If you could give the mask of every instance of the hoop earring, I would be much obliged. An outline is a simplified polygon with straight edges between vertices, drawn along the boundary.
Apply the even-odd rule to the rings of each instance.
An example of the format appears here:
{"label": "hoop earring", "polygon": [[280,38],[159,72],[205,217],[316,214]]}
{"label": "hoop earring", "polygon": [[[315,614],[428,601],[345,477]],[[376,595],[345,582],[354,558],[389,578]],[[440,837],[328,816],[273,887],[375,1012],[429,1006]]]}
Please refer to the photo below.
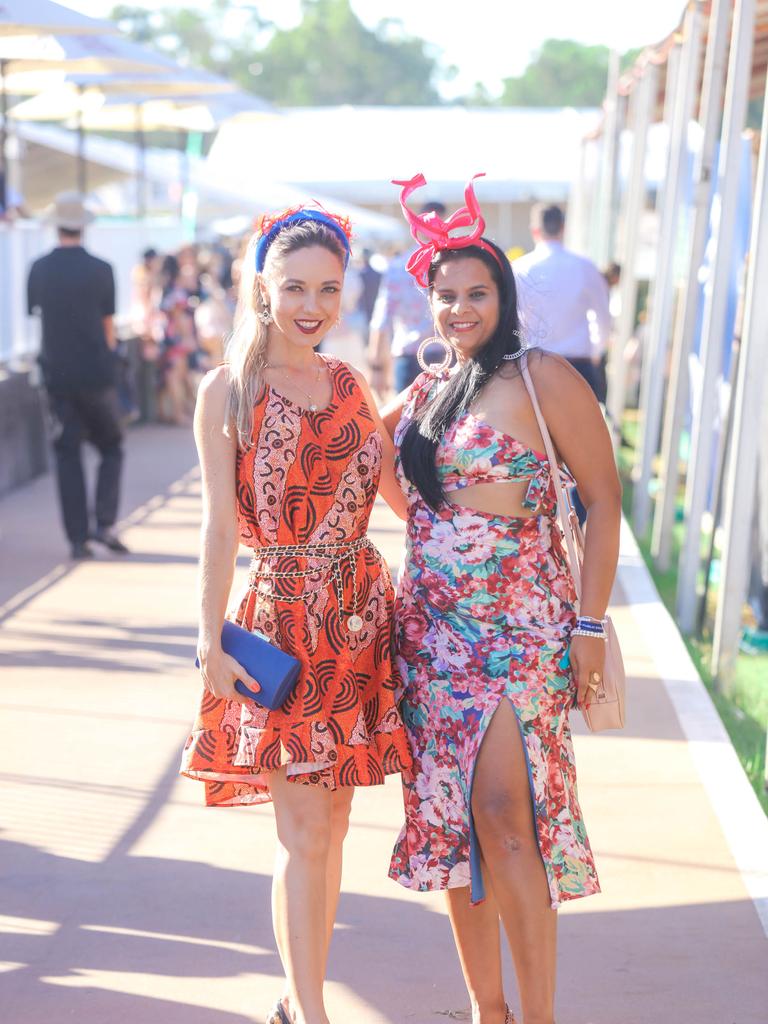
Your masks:
{"label": "hoop earring", "polygon": [[270,310],[266,307],[265,309],[256,313],[257,317],[265,326],[271,324],[273,321],[273,317]]}
{"label": "hoop earring", "polygon": [[[454,353],[453,349],[443,338],[435,336],[424,340],[420,345],[417,351],[417,361],[423,370],[437,376],[445,374],[453,361]],[[428,364],[425,359],[424,355],[427,348],[434,344],[441,344],[445,351],[445,355],[441,364]]]}

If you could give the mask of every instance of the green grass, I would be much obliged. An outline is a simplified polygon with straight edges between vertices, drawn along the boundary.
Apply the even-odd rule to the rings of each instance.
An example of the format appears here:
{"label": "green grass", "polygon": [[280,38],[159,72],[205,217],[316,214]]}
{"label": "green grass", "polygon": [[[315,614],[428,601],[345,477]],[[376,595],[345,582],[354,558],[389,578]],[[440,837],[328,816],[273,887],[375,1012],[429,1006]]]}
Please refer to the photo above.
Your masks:
{"label": "green grass", "polygon": [[[766,730],[768,723],[768,654],[752,655],[741,653],[737,658],[734,678],[727,695],[717,688],[711,672],[711,632],[709,627],[714,613],[715,587],[710,585],[705,629],[701,638],[683,636],[684,642],[724,724],[739,759],[764,810],[768,813],[768,793],[765,788]],[[679,523],[674,529],[671,568],[666,572],[660,573],[652,560],[648,539],[638,538],[638,545],[664,604],[674,617],[677,580],[677,567],[683,529]],[[630,446],[620,448],[618,461],[624,487],[624,513],[631,523],[632,489],[630,474],[633,452]],[[630,414],[624,424],[623,436],[631,445],[636,439],[636,424]]]}

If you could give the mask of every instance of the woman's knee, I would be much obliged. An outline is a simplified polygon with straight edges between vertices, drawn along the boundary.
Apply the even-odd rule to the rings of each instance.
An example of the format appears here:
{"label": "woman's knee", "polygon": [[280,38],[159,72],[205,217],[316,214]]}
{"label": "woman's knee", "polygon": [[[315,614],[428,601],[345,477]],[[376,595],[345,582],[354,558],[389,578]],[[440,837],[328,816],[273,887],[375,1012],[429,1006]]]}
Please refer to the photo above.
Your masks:
{"label": "woman's knee", "polygon": [[350,819],[352,793],[344,794],[333,801],[331,812],[331,839],[332,843],[337,844],[343,841],[348,832]]}
{"label": "woman's knee", "polygon": [[281,844],[290,856],[313,860],[326,858],[332,841],[332,813],[326,805],[318,808],[306,808],[300,813],[279,814],[277,826],[278,836]]}
{"label": "woman's knee", "polygon": [[497,788],[474,795],[472,803],[472,810],[476,828],[486,856],[493,856],[495,852],[512,856],[529,850],[535,846],[535,838],[530,820],[530,810],[522,804],[522,800],[506,788]]}

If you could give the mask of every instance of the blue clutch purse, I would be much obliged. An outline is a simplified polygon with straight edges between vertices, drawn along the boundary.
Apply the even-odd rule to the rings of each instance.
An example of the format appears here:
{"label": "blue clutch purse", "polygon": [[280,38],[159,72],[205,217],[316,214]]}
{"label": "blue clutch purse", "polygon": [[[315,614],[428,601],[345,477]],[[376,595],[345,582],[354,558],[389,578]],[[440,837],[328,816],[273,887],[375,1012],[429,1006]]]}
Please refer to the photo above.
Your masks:
{"label": "blue clutch purse", "polygon": [[[237,661],[262,686],[258,692],[251,691],[240,679],[235,682],[235,689],[241,694],[253,700],[261,706],[274,710],[283,705],[295,687],[300,674],[301,664],[298,659],[278,649],[258,633],[254,633],[226,619],[223,624],[221,640],[223,650]],[[199,658],[194,662],[199,669]]]}

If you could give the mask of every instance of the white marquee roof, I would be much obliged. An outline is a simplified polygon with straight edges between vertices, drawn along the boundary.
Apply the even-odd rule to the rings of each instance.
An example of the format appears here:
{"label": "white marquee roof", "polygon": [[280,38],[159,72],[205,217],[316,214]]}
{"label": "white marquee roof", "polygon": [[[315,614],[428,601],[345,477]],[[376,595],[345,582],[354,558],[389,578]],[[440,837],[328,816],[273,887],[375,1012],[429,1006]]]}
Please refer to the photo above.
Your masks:
{"label": "white marquee roof", "polygon": [[531,198],[564,199],[577,172],[581,139],[599,123],[600,111],[561,108],[361,107],[342,106],[285,109],[278,113],[253,112],[236,117],[222,124],[208,158],[209,168],[219,177],[246,174],[248,168],[268,169],[271,177],[305,188],[340,194],[354,203],[390,203],[398,196],[391,178],[407,178],[421,171],[426,175],[431,197],[452,201],[460,198],[466,181],[475,173],[485,170],[487,177],[477,191],[487,201],[524,201]]}

